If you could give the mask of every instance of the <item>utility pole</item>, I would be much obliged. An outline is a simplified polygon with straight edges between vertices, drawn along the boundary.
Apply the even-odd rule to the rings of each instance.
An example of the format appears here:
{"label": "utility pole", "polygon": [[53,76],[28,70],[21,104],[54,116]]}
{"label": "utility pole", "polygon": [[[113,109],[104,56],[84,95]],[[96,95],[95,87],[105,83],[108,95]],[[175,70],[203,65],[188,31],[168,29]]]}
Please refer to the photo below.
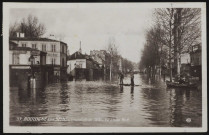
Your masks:
{"label": "utility pole", "polygon": [[111,53],[110,51],[111,57],[110,70],[110,82],[112,79],[112,47],[111,49]]}

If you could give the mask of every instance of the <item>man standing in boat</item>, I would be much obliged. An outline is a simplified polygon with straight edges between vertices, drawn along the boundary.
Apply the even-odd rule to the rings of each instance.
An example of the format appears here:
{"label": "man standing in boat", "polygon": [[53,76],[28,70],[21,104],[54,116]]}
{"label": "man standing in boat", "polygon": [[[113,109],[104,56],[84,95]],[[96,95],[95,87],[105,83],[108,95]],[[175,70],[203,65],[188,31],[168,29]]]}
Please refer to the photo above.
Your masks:
{"label": "man standing in boat", "polygon": [[122,72],[121,71],[119,75],[120,83],[118,84],[123,85],[123,82],[124,76]]}
{"label": "man standing in boat", "polygon": [[135,73],[131,72],[131,86],[134,86],[134,74]]}

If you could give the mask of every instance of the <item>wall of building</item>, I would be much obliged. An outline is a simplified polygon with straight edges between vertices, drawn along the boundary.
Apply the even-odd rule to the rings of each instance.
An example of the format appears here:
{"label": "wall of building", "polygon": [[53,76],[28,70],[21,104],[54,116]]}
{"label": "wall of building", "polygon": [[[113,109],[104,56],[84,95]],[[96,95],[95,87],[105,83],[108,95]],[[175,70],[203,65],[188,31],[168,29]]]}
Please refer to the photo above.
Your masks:
{"label": "wall of building", "polygon": [[51,52],[47,52],[46,63],[47,64],[61,65],[60,64],[60,53]]}
{"label": "wall of building", "polygon": [[[31,55],[30,51],[25,51],[26,53],[19,54],[15,52],[13,51],[15,50],[11,51],[10,52],[10,59],[9,57],[10,64],[21,65],[30,65],[31,63],[29,60],[29,59]],[[35,63],[33,64],[39,64],[37,63],[41,64],[40,57],[41,56],[34,56],[35,60],[34,59]],[[42,57],[43,63],[44,64],[44,57]]]}
{"label": "wall of building", "polygon": [[60,62],[61,67],[66,67],[67,66],[66,57],[67,57],[66,54],[60,54],[60,60],[61,64]]}
{"label": "wall of building", "polygon": [[69,60],[67,61],[68,69],[67,67],[67,72],[69,75],[71,71],[75,69],[75,64],[80,66],[78,67],[81,68],[86,68],[86,59],[77,59],[75,60]]}
{"label": "wall of building", "polygon": [[47,52],[46,63],[47,64],[51,64],[53,63],[54,65],[58,65],[62,64],[60,62],[60,42],[43,41],[21,41],[11,40],[19,45],[17,46],[20,47],[28,47],[33,48],[34,46],[32,45],[36,44],[36,48],[35,49],[42,51]]}
{"label": "wall of building", "polygon": [[190,54],[188,53],[184,53],[186,54],[182,54],[181,57],[181,64],[186,64],[190,63]]}
{"label": "wall of building", "polygon": [[13,64],[13,51],[10,50],[9,53],[9,63],[10,65]]}
{"label": "wall of building", "polygon": [[[23,47],[25,43],[25,47],[28,47],[33,48],[33,44],[36,44],[36,49],[41,50],[39,51],[53,52],[53,51],[52,47],[53,49],[52,45],[55,45],[55,50],[54,52],[60,52],[60,42],[57,42],[53,41],[55,42],[49,41],[23,41],[19,40],[21,41],[11,40],[19,45],[17,46],[19,47]],[[42,48],[42,45],[46,45],[46,51],[45,48]]]}
{"label": "wall of building", "polygon": [[191,64],[192,66],[196,66],[201,65],[202,62],[201,57],[201,52],[194,52],[196,53],[192,53],[191,56]]}
{"label": "wall of building", "polygon": [[[53,65],[53,67],[52,71],[49,72],[52,73],[52,74],[60,76],[60,78],[63,78],[66,74],[66,70],[67,64],[66,60],[67,54],[67,45],[64,43],[57,41],[23,41],[11,40],[19,45],[17,46],[20,47],[27,47],[36,49],[47,53],[45,60],[43,57],[41,62],[44,63],[45,63],[50,66],[51,65]],[[41,58],[37,56],[37,57],[35,58],[36,63],[38,61],[36,59],[40,59]],[[22,60],[24,61],[28,60],[29,57]],[[61,69],[59,66],[64,67],[66,67]],[[22,59],[22,56],[20,56],[21,58],[19,59]]]}

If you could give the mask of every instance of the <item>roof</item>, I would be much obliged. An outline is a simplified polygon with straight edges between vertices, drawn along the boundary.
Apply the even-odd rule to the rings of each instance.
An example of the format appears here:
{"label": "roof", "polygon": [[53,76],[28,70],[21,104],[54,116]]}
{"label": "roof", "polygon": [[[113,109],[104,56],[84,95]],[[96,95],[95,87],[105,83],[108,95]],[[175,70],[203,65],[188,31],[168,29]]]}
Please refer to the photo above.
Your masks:
{"label": "roof", "polygon": [[68,57],[68,60],[81,59],[86,59],[86,56],[81,53],[77,51],[77,52],[74,53]]}
{"label": "roof", "polygon": [[14,42],[10,41],[9,40],[9,45],[19,46],[18,45],[18,44]]}
{"label": "roof", "polygon": [[11,49],[12,50],[25,51],[38,51],[42,53],[46,53],[45,54],[47,53],[33,48],[27,47],[16,47]]}
{"label": "roof", "polygon": [[15,38],[10,38],[10,40],[14,40],[25,41],[42,41],[55,42],[59,42],[64,44],[67,45],[67,44],[61,41],[51,39],[45,38],[31,38],[23,37],[25,38],[19,37],[20,38],[17,37],[13,37]]}
{"label": "roof", "polygon": [[77,51],[76,52],[69,56],[68,59],[68,60],[81,59],[86,59],[92,61],[94,63],[99,65],[99,63],[91,58],[89,55],[80,53],[81,52]]}

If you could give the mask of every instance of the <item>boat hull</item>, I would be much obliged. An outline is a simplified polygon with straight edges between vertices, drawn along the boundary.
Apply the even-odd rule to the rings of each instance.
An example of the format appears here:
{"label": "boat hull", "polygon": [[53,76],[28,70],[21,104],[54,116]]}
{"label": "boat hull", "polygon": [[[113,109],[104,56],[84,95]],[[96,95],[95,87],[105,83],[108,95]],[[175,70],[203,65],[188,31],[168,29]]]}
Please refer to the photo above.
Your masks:
{"label": "boat hull", "polygon": [[172,82],[166,81],[166,83],[167,87],[180,88],[195,88],[198,87],[194,84],[180,84],[176,82]]}

